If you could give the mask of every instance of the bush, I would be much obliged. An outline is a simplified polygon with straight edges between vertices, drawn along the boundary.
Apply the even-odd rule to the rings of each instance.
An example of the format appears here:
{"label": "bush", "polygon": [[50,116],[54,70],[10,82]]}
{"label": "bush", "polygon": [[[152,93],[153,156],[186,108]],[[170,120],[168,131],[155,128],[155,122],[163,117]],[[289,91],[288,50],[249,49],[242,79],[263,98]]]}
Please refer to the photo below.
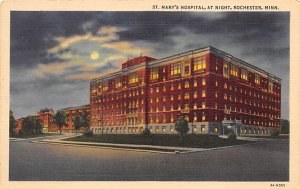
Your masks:
{"label": "bush", "polygon": [[143,136],[145,137],[149,137],[151,134],[150,130],[147,128],[146,127],[142,133]]}
{"label": "bush", "polygon": [[271,136],[276,137],[278,137],[280,133],[281,132],[277,129],[273,129],[271,133]]}
{"label": "bush", "polygon": [[234,132],[230,132],[230,134],[229,132],[227,136],[228,140],[232,141],[235,141],[237,138],[235,133]]}
{"label": "bush", "polygon": [[91,130],[87,130],[84,132],[83,133],[84,136],[89,136],[87,137],[93,136],[93,131]]}

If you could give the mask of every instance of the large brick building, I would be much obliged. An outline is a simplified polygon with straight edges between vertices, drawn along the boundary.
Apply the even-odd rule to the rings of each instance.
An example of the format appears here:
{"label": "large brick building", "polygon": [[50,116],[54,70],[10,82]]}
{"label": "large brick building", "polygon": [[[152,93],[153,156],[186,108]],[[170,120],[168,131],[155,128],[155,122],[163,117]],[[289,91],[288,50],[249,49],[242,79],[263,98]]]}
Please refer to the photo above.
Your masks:
{"label": "large brick building", "polygon": [[74,107],[65,108],[60,110],[60,111],[64,111],[66,115],[67,119],[67,124],[64,128],[64,132],[74,132],[73,121],[73,120],[75,116],[80,116],[84,114],[85,113],[89,118],[90,114],[90,107],[88,103],[87,105],[85,105]]}
{"label": "large brick building", "polygon": [[94,132],[115,133],[141,133],[147,126],[152,133],[175,133],[174,124],[178,116],[185,116],[190,126],[190,132],[199,133],[222,133],[222,122],[230,120],[242,123],[239,128],[241,133],[267,133],[270,129],[279,127],[280,120],[281,86],[281,79],[265,71],[247,63],[213,47],[207,47],[160,59],[143,56],[132,59],[122,64],[122,69],[118,72],[94,79],[90,83],[90,96],[91,128]]}

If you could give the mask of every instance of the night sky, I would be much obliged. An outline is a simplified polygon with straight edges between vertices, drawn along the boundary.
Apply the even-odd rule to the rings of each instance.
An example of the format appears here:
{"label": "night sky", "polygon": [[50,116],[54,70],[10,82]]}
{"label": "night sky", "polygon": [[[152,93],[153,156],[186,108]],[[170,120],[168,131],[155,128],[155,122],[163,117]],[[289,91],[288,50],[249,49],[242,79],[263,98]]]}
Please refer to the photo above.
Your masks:
{"label": "night sky", "polygon": [[56,110],[67,107],[81,105],[89,103],[89,81],[98,76],[119,70],[123,62],[130,58],[142,55],[162,58],[183,52],[208,46],[213,46],[275,75],[282,79],[282,118],[289,118],[288,108],[289,82],[289,14],[285,12],[229,12],[225,13],[177,12],[11,12],[11,42],[10,65],[11,69],[10,94],[10,107],[16,118],[34,114],[42,108],[52,108]]}

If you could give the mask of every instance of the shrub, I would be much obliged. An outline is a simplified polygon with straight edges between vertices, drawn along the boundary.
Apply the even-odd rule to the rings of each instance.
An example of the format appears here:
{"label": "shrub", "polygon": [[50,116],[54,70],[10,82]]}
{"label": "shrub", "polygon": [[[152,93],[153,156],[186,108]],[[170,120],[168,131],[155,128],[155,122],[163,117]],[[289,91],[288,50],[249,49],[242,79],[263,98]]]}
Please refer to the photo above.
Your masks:
{"label": "shrub", "polygon": [[281,132],[277,129],[273,129],[271,133],[271,136],[276,137],[278,137],[280,133]]}
{"label": "shrub", "polygon": [[87,130],[84,132],[83,133],[84,136],[89,136],[87,137],[93,136],[93,131],[91,130]]}
{"label": "shrub", "polygon": [[147,128],[146,127],[142,133],[143,136],[146,137],[150,136],[151,134],[150,130]]}
{"label": "shrub", "polygon": [[227,136],[228,140],[232,141],[235,141],[237,138],[235,133],[234,132],[230,132],[230,134],[229,132]]}

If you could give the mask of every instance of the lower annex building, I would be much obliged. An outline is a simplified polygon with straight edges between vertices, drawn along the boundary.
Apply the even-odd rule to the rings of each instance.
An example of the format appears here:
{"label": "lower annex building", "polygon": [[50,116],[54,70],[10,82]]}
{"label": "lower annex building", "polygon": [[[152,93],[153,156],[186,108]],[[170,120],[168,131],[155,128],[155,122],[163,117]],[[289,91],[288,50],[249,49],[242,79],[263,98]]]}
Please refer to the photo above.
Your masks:
{"label": "lower annex building", "polygon": [[149,128],[152,133],[176,133],[174,125],[179,116],[183,116],[189,121],[190,133],[212,133],[221,134],[225,131],[222,123],[230,121],[239,123],[238,134],[268,134],[271,130],[280,126],[281,110],[281,79],[261,69],[243,61],[213,47],[207,47],[160,59],[142,56],[131,59],[123,63],[120,71],[91,80],[90,85],[90,102],[91,128],[94,132],[107,133],[141,133],[145,128]]}

